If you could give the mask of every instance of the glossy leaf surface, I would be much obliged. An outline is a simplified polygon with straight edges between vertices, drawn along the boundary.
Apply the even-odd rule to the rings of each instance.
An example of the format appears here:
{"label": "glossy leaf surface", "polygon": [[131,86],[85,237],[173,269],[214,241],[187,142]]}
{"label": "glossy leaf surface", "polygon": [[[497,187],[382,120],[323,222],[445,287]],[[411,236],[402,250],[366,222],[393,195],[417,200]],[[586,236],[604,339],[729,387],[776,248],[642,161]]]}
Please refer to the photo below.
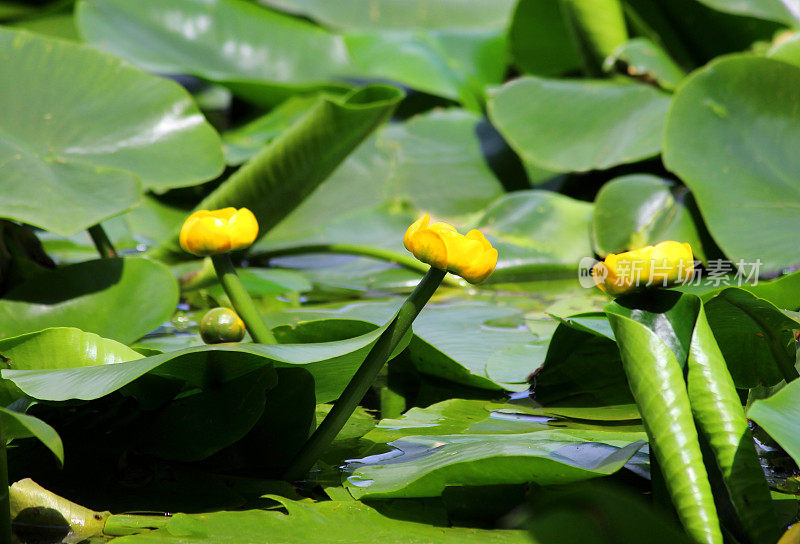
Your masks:
{"label": "glossy leaf surface", "polygon": [[[200,113],[189,95],[175,83],[141,72],[113,57],[84,46],[51,39],[24,32],[0,29],[0,79],[16,82],[0,89],[0,108],[7,112],[0,124],[0,174],[4,198],[0,204],[0,215],[28,223],[65,235],[71,234],[130,208],[138,202],[142,187],[159,190],[196,184],[214,177],[221,172],[223,164],[219,137]],[[34,179],[38,188],[33,199],[31,183]]]}

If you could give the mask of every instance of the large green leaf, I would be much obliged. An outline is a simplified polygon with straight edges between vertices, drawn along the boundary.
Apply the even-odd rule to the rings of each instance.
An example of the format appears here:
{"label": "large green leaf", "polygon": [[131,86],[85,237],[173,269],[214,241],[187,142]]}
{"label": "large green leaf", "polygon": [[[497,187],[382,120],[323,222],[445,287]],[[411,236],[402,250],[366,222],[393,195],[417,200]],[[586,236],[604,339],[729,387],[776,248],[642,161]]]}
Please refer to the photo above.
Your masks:
{"label": "large green leaf", "polygon": [[0,79],[16,82],[0,89],[0,109],[6,112],[0,123],[0,174],[3,197],[0,207],[0,215],[35,225],[62,234],[71,234],[131,207],[139,200],[141,185],[159,190],[195,184],[217,176],[223,167],[219,137],[202,116],[188,94],[175,83],[143,73],[111,56],[84,46],[37,36],[25,32],[0,29]]}
{"label": "large green leaf", "polygon": [[775,21],[791,26],[796,27],[800,26],[800,7],[795,0],[698,0],[702,3],[717,10],[729,13],[748,16]]}
{"label": "large green leaf", "polygon": [[[229,344],[193,347],[113,364],[86,366],[81,358],[63,362],[59,369],[39,369],[35,359],[24,362],[17,360],[18,367],[26,370],[3,370],[3,377],[10,380],[29,396],[43,400],[61,401],[71,399],[94,400],[115,391],[150,372],[160,376],[178,378],[198,387],[206,385],[210,382],[223,383],[263,367],[272,366],[306,369],[314,377],[317,402],[328,402],[337,398],[359,366],[371,347],[386,326],[357,337],[333,342],[278,345],[248,344]],[[30,335],[22,340],[36,342],[36,335]],[[400,345],[398,352],[406,346]]]}
{"label": "large green leaf", "polygon": [[518,0],[509,31],[509,45],[516,65],[526,73],[545,76],[558,76],[581,68],[581,61],[573,35],[563,12],[562,3],[549,0]]}
{"label": "large green leaf", "polygon": [[800,464],[800,380],[795,380],[769,398],[755,401],[748,410],[747,416],[763,428],[796,462]]}
{"label": "large green leaf", "polygon": [[[617,341],[626,375],[646,427],[650,444],[658,461],[673,503],[680,519],[690,536],[698,542],[722,544],[722,539],[717,514],[706,469],[704,465],[689,398],[685,386],[682,369],[687,357],[692,328],[692,320],[685,317],[700,304],[687,298],[677,305],[674,297],[665,296],[651,302],[653,307],[643,310],[638,309],[640,299],[625,299],[622,306],[616,302],[609,305],[606,311]],[[677,334],[673,333],[670,324],[684,324],[684,330]],[[664,331],[661,336],[656,331]]]}
{"label": "large green leaf", "polygon": [[335,83],[331,76],[342,72],[349,62],[342,38],[313,25],[257,6],[242,0],[146,0],[135,5],[120,0],[89,0],[78,3],[76,14],[80,33],[88,43],[128,60],[151,72],[191,74],[231,86],[239,92],[260,102],[275,103],[292,92],[314,90],[325,86],[342,87],[344,82]]}
{"label": "large green leaf", "polygon": [[[773,541],[777,537],[770,496],[754,447],[737,391],[707,320],[700,299],[693,295],[662,291],[619,298],[605,309],[616,336],[626,373],[672,499],[682,521],[692,535],[702,541],[722,541],[714,523],[715,512],[707,477],[719,474],[746,534],[755,542]],[[718,469],[706,474],[700,449],[698,430],[707,443]],[[696,473],[695,477],[688,479],[686,473]],[[689,480],[691,485],[676,484]]]}
{"label": "large green leaf", "polygon": [[[434,29],[423,33],[408,29],[396,29],[383,33],[355,32],[347,34],[335,34],[310,23],[239,0],[147,0],[134,7],[121,0],[90,0],[80,3],[77,14],[81,33],[89,43],[127,59],[151,71],[193,74],[228,86],[241,96],[259,103],[274,104],[291,93],[326,88],[341,88],[347,78],[373,78],[393,80],[418,89],[452,98],[480,93],[484,84],[500,82],[503,74],[503,40],[498,29]],[[173,25],[172,20],[190,21],[187,26]],[[304,43],[304,48],[294,47],[295,43]],[[263,33],[265,26],[272,32]]]}
{"label": "large green leaf", "polygon": [[510,193],[498,199],[487,208],[476,226],[486,234],[498,250],[500,256],[492,281],[518,280],[539,275],[546,276],[550,271],[553,275],[574,273],[580,260],[592,253],[589,232],[593,207],[589,204],[549,191],[529,190]]}
{"label": "large green leaf", "polygon": [[[659,0],[625,0],[629,20],[638,33],[646,36],[654,42],[663,44],[668,52],[685,68],[693,68],[704,64],[719,55],[747,50],[757,41],[770,41],[781,28],[779,24],[764,20],[721,12],[706,6],[699,0],[673,0],[666,2]],[[725,0],[710,0],[719,3]],[[736,4],[738,0],[728,3]]]}
{"label": "large green leaf", "polygon": [[489,102],[489,115],[496,127],[523,158],[535,164],[554,171],[582,171],[607,168],[620,164],[629,163],[657,155],[661,149],[661,135],[670,97],[648,85],[596,80],[559,80],[524,77],[507,84],[493,94]]}
{"label": "large green leaf", "polygon": [[6,367],[13,370],[36,369],[57,369],[119,363],[141,358],[141,354],[125,345],[113,340],[74,328],[56,327],[0,340],[0,355],[5,359]]}
{"label": "large green leaf", "polygon": [[323,243],[346,243],[372,245],[403,252],[402,235],[418,213],[425,211],[460,227],[493,200],[503,194],[503,187],[485,161],[477,133],[480,117],[462,110],[450,109],[417,116],[402,124],[386,126],[348,158],[336,172],[262,241],[259,247],[270,248]]}
{"label": "large green leaf", "polygon": [[[310,542],[346,542],[352,544],[371,544],[377,541],[388,544],[427,543],[490,544],[531,544],[530,537],[523,531],[496,529],[492,530],[438,526],[386,517],[361,502],[351,500],[318,502],[304,501],[295,502],[279,496],[268,495],[265,497],[277,501],[288,512],[256,510],[202,514],[173,514],[160,529],[115,539],[116,544],[172,543],[181,544],[200,544],[226,542],[233,544],[248,544],[266,541],[293,544],[304,544]],[[134,527],[152,525],[145,516],[138,516]]]}
{"label": "large green leaf", "polygon": [[[512,346],[525,346],[538,338],[522,326],[521,312],[514,308],[482,303],[462,303],[441,305],[429,304],[420,314],[413,324],[414,337],[407,348],[411,359],[421,373],[440,377],[461,384],[489,389],[518,388],[525,385],[527,375],[539,365],[536,359],[524,357],[512,358],[503,357],[500,352]],[[396,302],[366,302],[348,305],[338,309],[310,309],[284,312],[268,316],[272,323],[282,322],[295,326],[299,323],[309,324],[319,320],[359,320],[376,324],[383,323],[390,319],[397,306]],[[500,355],[507,367],[503,373],[501,382],[493,381],[488,373],[487,366],[492,358]],[[504,326],[490,326],[494,322],[511,322]]]}
{"label": "large green leaf", "polygon": [[610,474],[622,468],[644,443],[645,435],[641,426],[635,424],[627,426],[574,424],[567,420],[550,416],[532,415],[526,407],[509,404],[493,404],[480,401],[451,400],[423,409],[413,409],[398,420],[385,420],[363,438],[379,442],[388,438],[393,451],[350,461],[346,470],[351,473],[345,485],[356,498],[421,497],[438,496],[448,486],[490,485],[535,482],[543,485],[567,483]]}
{"label": "large green leaf", "polygon": [[505,402],[494,402],[453,398],[422,408],[411,408],[398,419],[384,419],[373,429],[364,435],[364,439],[380,444],[411,436],[473,434],[518,434],[559,429],[604,431],[610,433],[608,437],[643,438],[643,427],[638,419],[620,420],[596,418],[586,412],[571,417],[539,407],[535,402],[526,398]]}
{"label": "large green leaf", "polygon": [[595,251],[603,257],[610,253],[618,253],[665,241],[671,240],[690,243],[694,252],[702,256],[702,247],[699,234],[686,203],[688,195],[665,180],[654,176],[640,174],[616,178],[602,187],[596,198],[592,227],[592,235]]}
{"label": "large green leaf", "polygon": [[793,331],[800,326],[770,302],[738,288],[729,287],[705,302],[707,318],[716,338],[736,386],[740,388],[751,388],[761,385],[772,386],[783,380],[787,371],[791,377],[795,361],[796,344]]}
{"label": "large green leaf", "polygon": [[2,435],[4,439],[9,440],[33,437],[37,439],[45,445],[56,457],[61,464],[63,464],[64,458],[64,451],[62,442],[58,434],[51,426],[35,417],[2,408],[0,408],[0,426],[2,426]]}
{"label": "large green leaf", "polygon": [[125,343],[133,342],[156,328],[171,317],[178,301],[178,285],[167,268],[161,264],[141,258],[130,257],[89,261],[38,273],[8,291],[0,302],[0,338],[6,338],[51,327],[74,327]]}
{"label": "large green leaf", "polygon": [[692,74],[678,89],[665,126],[664,163],[690,187],[712,236],[728,257],[735,262],[755,263],[759,258],[766,269],[777,269],[797,262],[794,231],[800,224],[796,211],[800,201],[800,185],[793,174],[800,168],[800,158],[792,151],[800,142],[800,131],[795,130],[796,111],[800,104],[800,68],[779,61],[751,56],[735,56],[718,60]]}
{"label": "large green leaf", "polygon": [[716,338],[704,314],[704,306],[700,304],[687,363],[687,389],[695,421],[709,444],[733,505],[745,532],[753,542],[772,542],[779,538],[780,526],[775,515],[768,485],[754,447],[753,441],[739,396]]}
{"label": "large green leaf", "polygon": [[235,378],[225,383],[182,395],[147,417],[139,435],[137,449],[163,458],[185,461],[201,460],[244,437],[258,421],[264,411],[268,390],[276,385],[275,374],[271,367],[266,367]]}
{"label": "large green leaf", "polygon": [[[324,97],[310,110],[280,136],[237,171],[198,205],[196,209],[217,209],[225,207],[249,207],[258,220],[260,237],[269,231],[309,196],[334,170],[374,129],[388,118],[402,97],[402,92],[393,87],[377,85],[364,87],[341,98]],[[161,259],[178,260],[192,258],[177,245],[178,231],[154,250],[153,256]]]}
{"label": "large green leaf", "polygon": [[334,4],[326,0],[260,0],[261,2],[291,12],[303,14],[329,26],[347,29],[372,30],[381,31],[392,29],[446,29],[450,28],[469,29],[504,29],[510,18],[510,14],[514,4],[514,0],[474,0],[467,2],[460,0],[341,0]]}
{"label": "large green leaf", "polygon": [[583,413],[601,411],[606,419],[635,419],[640,417],[628,386],[620,359],[619,350],[605,315],[600,312],[591,312],[558,319],[560,323],[550,339],[546,356],[542,365],[531,378],[532,389],[535,399],[548,409],[569,410],[568,414],[583,418]]}

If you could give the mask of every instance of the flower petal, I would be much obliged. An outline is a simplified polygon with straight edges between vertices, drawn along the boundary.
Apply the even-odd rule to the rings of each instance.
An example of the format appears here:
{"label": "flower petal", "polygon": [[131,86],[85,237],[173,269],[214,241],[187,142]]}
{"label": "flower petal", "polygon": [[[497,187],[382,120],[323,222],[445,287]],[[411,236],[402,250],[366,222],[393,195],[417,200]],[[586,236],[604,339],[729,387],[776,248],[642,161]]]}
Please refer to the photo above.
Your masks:
{"label": "flower petal", "polygon": [[426,213],[411,225],[407,230],[404,236],[404,245],[408,251],[414,252],[414,235],[420,230],[426,229],[430,220],[430,216]]}
{"label": "flower petal", "polygon": [[[247,208],[243,208],[234,213],[230,218],[227,224],[229,232],[231,250],[236,250],[245,248],[249,246],[255,241],[259,229],[257,220],[253,213]],[[234,208],[227,208],[232,210]]]}
{"label": "flower petal", "polygon": [[413,238],[414,254],[416,258],[436,268],[447,270],[448,264],[448,254],[447,247],[439,234],[429,230],[421,230],[415,234]]}
{"label": "flower petal", "polygon": [[230,237],[227,232],[224,223],[219,219],[206,216],[196,217],[190,225],[184,240],[185,240],[184,249],[191,253],[199,256],[203,256],[224,253],[230,250]]}

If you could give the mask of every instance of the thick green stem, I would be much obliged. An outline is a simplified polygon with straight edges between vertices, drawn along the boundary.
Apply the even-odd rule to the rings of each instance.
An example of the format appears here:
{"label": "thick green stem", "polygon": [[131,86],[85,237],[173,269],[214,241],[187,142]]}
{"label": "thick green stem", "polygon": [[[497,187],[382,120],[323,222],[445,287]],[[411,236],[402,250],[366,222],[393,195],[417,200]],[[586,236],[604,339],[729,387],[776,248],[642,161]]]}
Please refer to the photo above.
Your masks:
{"label": "thick green stem", "polygon": [[116,515],[112,515],[106,519],[103,534],[107,536],[117,537],[143,533],[152,530],[164,527],[170,519],[170,515],[157,516],[159,515],[133,515],[120,514]]}
{"label": "thick green stem", "polygon": [[268,344],[275,344],[276,340],[262,319],[251,298],[237,274],[228,254],[211,256],[212,262],[220,282],[232,304],[244,323],[251,336],[257,343]]}
{"label": "thick green stem", "polygon": [[[331,244],[317,244],[289,247],[251,254],[251,259],[266,259],[283,256],[299,255],[317,253],[331,253],[361,256],[390,262],[411,270],[425,274],[430,266],[409,255],[402,255],[392,251],[373,247],[353,244],[343,244],[333,243]],[[446,276],[443,281],[444,284],[452,286],[461,286],[460,280],[450,276]]]}
{"label": "thick green stem", "polygon": [[301,478],[308,472],[341,430],[369,389],[375,378],[407,332],[414,320],[439,286],[447,272],[431,267],[416,288],[400,308],[392,322],[379,338],[327,416],[306,443],[293,463],[283,477],[288,481],[294,481]]}
{"label": "thick green stem", "polygon": [[0,544],[12,544],[11,518],[10,497],[8,475],[6,441],[4,430],[0,426],[0,494],[0,533]]}
{"label": "thick green stem", "polygon": [[112,258],[117,257],[117,253],[105,231],[100,223],[89,227],[88,231],[101,257],[106,258]]}

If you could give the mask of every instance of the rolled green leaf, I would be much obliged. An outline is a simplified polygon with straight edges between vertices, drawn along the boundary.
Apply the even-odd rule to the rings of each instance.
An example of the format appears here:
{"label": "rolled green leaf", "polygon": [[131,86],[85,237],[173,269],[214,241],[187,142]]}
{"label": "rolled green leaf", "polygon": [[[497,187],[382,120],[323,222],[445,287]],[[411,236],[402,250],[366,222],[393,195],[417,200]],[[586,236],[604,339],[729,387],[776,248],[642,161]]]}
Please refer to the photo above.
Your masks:
{"label": "rolled green leaf", "polygon": [[[260,229],[259,236],[263,236],[293,210],[376,128],[388,119],[403,96],[403,92],[395,87],[384,85],[371,85],[356,90],[342,98],[336,97],[324,97],[311,110],[232,175],[195,208],[212,210],[228,207],[247,207],[256,215]],[[178,231],[171,237],[152,250],[151,257],[171,262],[194,258],[182,250],[178,244]]]}
{"label": "rolled green leaf", "polygon": [[561,4],[567,17],[568,23],[572,30],[580,53],[583,58],[586,70],[589,74],[596,75],[601,73],[601,67],[605,58],[612,54],[617,47],[625,43],[628,38],[623,11],[620,0],[562,0]]}
{"label": "rolled green leaf", "polygon": [[605,309],[619,346],[623,367],[628,378],[631,391],[638,405],[649,440],[664,475],[666,485],[680,519],[690,537],[697,543],[722,544],[723,540],[706,469],[704,464],[681,367],[671,349],[647,326],[616,312],[623,309],[613,303]]}
{"label": "rolled green leaf", "polygon": [[687,365],[688,396],[698,429],[707,437],[731,500],[746,533],[753,543],[765,543],[776,542],[780,536],[779,527],[773,508],[769,489],[759,463],[742,405],[724,359],[706,318],[704,308],[700,306],[691,342]]}

